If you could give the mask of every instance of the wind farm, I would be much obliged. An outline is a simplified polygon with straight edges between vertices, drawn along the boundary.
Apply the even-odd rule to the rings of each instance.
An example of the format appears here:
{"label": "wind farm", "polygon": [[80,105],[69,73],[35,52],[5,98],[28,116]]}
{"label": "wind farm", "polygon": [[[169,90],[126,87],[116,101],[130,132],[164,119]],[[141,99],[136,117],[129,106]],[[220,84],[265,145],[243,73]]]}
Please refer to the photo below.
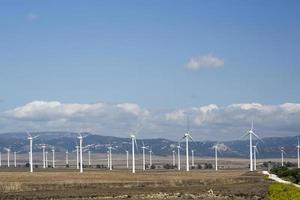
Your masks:
{"label": "wind farm", "polygon": [[65,1],[35,0],[15,1],[0,1],[0,75],[0,199],[47,199],[85,200],[89,199],[176,200],[198,199],[203,200],[300,200],[300,62],[298,58],[300,50],[300,1],[268,1],[258,0],[244,1],[190,0],[139,1],[135,0],[125,1]]}

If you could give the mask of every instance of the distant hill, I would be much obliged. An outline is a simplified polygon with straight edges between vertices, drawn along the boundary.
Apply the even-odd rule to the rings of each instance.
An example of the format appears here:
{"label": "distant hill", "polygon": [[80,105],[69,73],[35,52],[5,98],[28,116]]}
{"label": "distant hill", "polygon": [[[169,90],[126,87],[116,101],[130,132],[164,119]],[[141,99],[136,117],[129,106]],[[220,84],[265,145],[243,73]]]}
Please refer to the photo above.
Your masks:
{"label": "distant hill", "polygon": [[[34,151],[41,151],[42,144],[47,144],[48,148],[55,147],[56,151],[64,152],[65,150],[73,151],[78,142],[77,135],[76,133],[68,132],[41,132],[33,134],[40,136],[34,140]],[[125,150],[131,150],[131,142],[130,138],[113,137],[109,136],[96,135],[88,133],[84,133],[85,137],[83,141],[84,151],[90,150],[94,152],[99,152],[104,153],[107,151],[107,147],[111,145],[114,147],[114,153],[125,153]],[[285,147],[286,155],[288,157],[296,157],[296,153],[297,137],[274,137],[270,138],[263,138],[263,142],[258,142],[258,151],[259,149],[258,157],[263,158],[271,158],[280,157],[280,148],[281,146]],[[15,133],[6,133],[0,134],[0,149],[3,153],[4,148],[11,148],[11,151],[22,152],[28,152],[28,144],[27,135],[24,133],[17,132]],[[227,157],[248,157],[249,153],[249,140],[237,140],[231,141],[222,142],[224,149],[220,154],[220,156]],[[176,151],[177,142],[171,140],[160,138],[155,139],[143,139],[145,145],[151,147],[154,154],[163,156],[170,155],[175,148]],[[214,156],[214,152],[211,147],[217,142],[213,141],[194,141],[189,143],[190,145],[190,151],[192,148],[195,152],[195,155],[200,156]],[[141,152],[142,140],[138,138],[137,142],[139,147],[139,152]],[[185,154],[185,145],[183,141],[181,144],[182,148],[181,153]],[[252,143],[255,144],[256,140]]]}

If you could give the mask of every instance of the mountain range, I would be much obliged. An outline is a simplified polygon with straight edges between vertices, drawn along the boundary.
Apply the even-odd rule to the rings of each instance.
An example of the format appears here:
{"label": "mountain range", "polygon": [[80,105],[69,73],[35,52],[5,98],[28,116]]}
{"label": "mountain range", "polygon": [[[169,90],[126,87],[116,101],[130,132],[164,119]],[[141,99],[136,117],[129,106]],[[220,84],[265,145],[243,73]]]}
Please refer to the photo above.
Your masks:
{"label": "mountain range", "polygon": [[[46,144],[49,149],[54,147],[57,152],[74,151],[77,144],[78,144],[77,133],[69,132],[37,132],[32,134],[40,136],[33,140],[33,151],[42,151],[42,144]],[[257,144],[258,148],[258,158],[278,158],[281,156],[280,147],[284,147],[287,157],[291,157],[295,158],[297,155],[296,149],[297,141],[297,136],[289,137],[276,137],[262,138],[262,141],[253,141],[253,144]],[[83,133],[84,137],[83,142],[83,151],[89,151],[103,153],[107,152],[107,147],[112,146],[113,148],[113,153],[125,153],[125,149],[130,151],[131,147],[131,139],[118,137],[106,136],[89,133]],[[9,148],[13,151],[20,153],[28,152],[29,144],[26,133],[16,132],[12,132],[10,133],[4,133],[0,134],[0,150],[4,152],[5,148]],[[137,137],[137,144],[140,153],[143,141],[149,150],[151,148],[154,154],[157,155],[164,156],[171,155],[173,150],[177,151],[176,147],[178,142],[163,138],[145,139],[143,140]],[[249,154],[249,140],[245,139],[246,140],[238,140],[219,142],[221,147],[220,156],[229,157],[246,158]],[[194,150],[196,156],[204,156],[202,157],[214,156],[214,152],[212,148],[217,142],[215,141],[191,141],[189,144],[190,150]],[[185,144],[182,140],[180,144],[182,148],[181,153],[185,154]]]}

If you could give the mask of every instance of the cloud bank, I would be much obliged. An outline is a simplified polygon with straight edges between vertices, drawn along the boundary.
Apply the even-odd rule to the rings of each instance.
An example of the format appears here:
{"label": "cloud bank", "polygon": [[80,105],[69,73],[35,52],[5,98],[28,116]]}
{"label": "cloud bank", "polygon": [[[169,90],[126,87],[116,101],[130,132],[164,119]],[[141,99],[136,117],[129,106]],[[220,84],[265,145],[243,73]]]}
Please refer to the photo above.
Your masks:
{"label": "cloud bank", "polygon": [[186,130],[187,115],[189,118],[191,131],[194,138],[198,140],[215,140],[220,141],[225,140],[240,139],[250,126],[252,120],[254,120],[254,126],[256,133],[262,137],[296,135],[300,133],[300,104],[294,103],[286,103],[278,105],[265,105],[258,103],[251,103],[233,104],[226,106],[220,106],[213,104],[188,108],[183,108],[175,110],[150,110],[133,103],[110,104],[101,102],[92,104],[68,104],[55,101],[34,101],[25,105],[0,113],[0,122],[1,132],[26,131],[82,131],[87,130],[97,134],[126,137],[139,126],[141,126],[139,137],[151,138],[158,137],[163,138],[167,138],[175,140],[180,139]]}
{"label": "cloud bank", "polygon": [[192,70],[198,70],[204,68],[214,68],[221,67],[224,65],[224,61],[222,59],[210,54],[207,55],[195,57],[190,58],[189,62],[185,65],[186,68]]}

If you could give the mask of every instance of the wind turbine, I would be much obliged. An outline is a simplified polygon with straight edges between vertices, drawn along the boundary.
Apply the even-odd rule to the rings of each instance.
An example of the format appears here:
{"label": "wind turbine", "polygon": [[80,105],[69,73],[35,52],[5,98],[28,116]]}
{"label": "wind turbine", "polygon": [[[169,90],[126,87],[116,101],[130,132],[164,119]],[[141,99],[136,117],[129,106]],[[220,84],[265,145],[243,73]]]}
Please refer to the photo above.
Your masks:
{"label": "wind turbine", "polygon": [[43,156],[42,154],[43,158],[43,168],[46,168],[46,164],[45,157],[46,157],[45,152],[46,145],[44,143],[42,146],[42,152]]}
{"label": "wind turbine", "polygon": [[299,143],[299,137],[297,137],[298,143],[296,147],[297,147],[297,167],[300,168],[299,155],[300,144]]}
{"label": "wind turbine", "polygon": [[17,167],[16,155],[16,151],[14,151],[14,167]]}
{"label": "wind turbine", "polygon": [[194,150],[191,150],[192,156],[192,166],[194,169],[195,164],[194,166]]}
{"label": "wind turbine", "polygon": [[[132,173],[135,173],[135,144],[137,147],[136,136],[133,134],[131,134],[130,137],[131,137],[132,145]],[[138,152],[138,147],[137,150]]]}
{"label": "wind turbine", "polygon": [[109,170],[110,166],[110,158],[109,151],[107,151],[107,167]]}
{"label": "wind turbine", "polygon": [[149,163],[151,169],[152,163],[152,156],[153,152],[151,147],[149,151]]}
{"label": "wind turbine", "polygon": [[46,151],[45,154],[45,162],[47,169],[49,165],[48,164],[48,151]]}
{"label": "wind turbine", "polygon": [[45,154],[45,162],[47,169],[49,167],[48,162],[48,151],[46,151]]}
{"label": "wind turbine", "polygon": [[108,148],[109,152],[108,150],[109,154],[108,153],[109,157],[109,169],[111,172],[112,168],[112,155],[111,150],[112,152],[112,146],[109,146]]}
{"label": "wind turbine", "polygon": [[52,167],[55,168],[55,149],[53,146],[52,151]]}
{"label": "wind turbine", "polygon": [[66,166],[69,165],[69,157],[68,159],[69,155],[68,149],[66,152]]}
{"label": "wind turbine", "polygon": [[257,146],[258,142],[254,145],[253,146],[253,153],[254,159],[253,157],[254,163],[253,162],[254,167],[253,165],[254,170],[255,172],[257,167],[257,163],[256,159],[257,161],[256,157],[256,153],[258,153],[258,151]]}
{"label": "wind turbine", "polygon": [[284,148],[285,147],[282,147],[280,148],[281,152],[281,166],[284,166],[284,158],[283,157],[285,153]]}
{"label": "wind turbine", "polygon": [[189,145],[188,147],[189,143],[189,137],[192,141],[192,138],[188,130],[187,133],[185,133],[182,139],[185,139],[186,147],[186,171],[189,171]]}
{"label": "wind turbine", "polygon": [[88,165],[91,166],[91,158],[90,160],[91,156],[91,151],[89,149],[88,154]]}
{"label": "wind turbine", "polygon": [[80,173],[83,173],[83,165],[82,150],[82,142],[83,138],[81,134],[79,132],[78,140],[79,138],[79,144],[80,158]]}
{"label": "wind turbine", "polygon": [[10,149],[9,148],[5,148],[5,149],[7,152],[7,167],[10,167]]}
{"label": "wind turbine", "polygon": [[176,161],[175,154],[175,150],[174,151],[173,149],[172,154],[173,161],[172,164],[174,168]]}
{"label": "wind turbine", "polygon": [[79,169],[79,147],[80,146],[76,145],[76,168]]}
{"label": "wind turbine", "polygon": [[128,150],[125,150],[126,154],[126,167],[128,170],[129,166],[129,154]]}
{"label": "wind turbine", "polygon": [[218,169],[218,156],[219,148],[219,144],[218,143],[216,144],[212,147],[214,149],[215,153],[215,171],[219,170]]}
{"label": "wind turbine", "polygon": [[145,163],[145,149],[147,149],[147,147],[145,145],[143,139],[142,142],[143,146],[141,147],[142,149],[142,154],[143,158],[142,156],[143,162],[143,170],[144,172],[146,168]]}
{"label": "wind turbine", "polygon": [[249,143],[250,149],[249,147],[250,153],[249,157],[250,159],[250,171],[253,171],[253,151],[252,138],[254,135],[257,139],[262,140],[258,137],[259,136],[255,134],[253,130],[253,122],[252,120],[251,129],[242,137],[245,137],[249,135]]}
{"label": "wind turbine", "polygon": [[181,165],[180,154],[180,148],[181,150],[180,142],[177,147],[178,163],[178,166],[177,167],[179,171],[181,168],[180,163]]}
{"label": "wind turbine", "polygon": [[33,146],[32,148],[33,144],[33,139],[37,138],[39,136],[34,136],[33,138],[29,132],[27,132],[28,138],[30,144],[30,148],[29,157],[30,157],[29,161],[30,165],[30,171],[32,174],[33,170],[33,163],[32,150]]}

